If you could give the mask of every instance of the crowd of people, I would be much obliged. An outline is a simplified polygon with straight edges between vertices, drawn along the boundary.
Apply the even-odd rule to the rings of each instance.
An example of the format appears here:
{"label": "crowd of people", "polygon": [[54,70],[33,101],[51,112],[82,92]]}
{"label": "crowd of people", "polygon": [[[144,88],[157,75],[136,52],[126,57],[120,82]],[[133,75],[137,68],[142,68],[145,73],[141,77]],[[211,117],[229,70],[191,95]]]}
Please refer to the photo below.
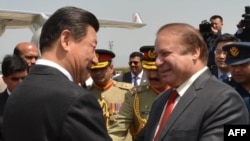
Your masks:
{"label": "crowd of people", "polygon": [[128,60],[129,71],[113,78],[115,65],[111,62],[116,55],[110,50],[96,48],[97,44],[97,36],[100,26],[96,17],[93,13],[77,7],[66,6],[58,9],[48,19],[43,26],[39,42],[39,48],[34,44],[27,42],[18,43],[14,49],[13,54],[5,56],[2,62],[2,79],[6,86],[0,96],[0,141],[77,141],[81,140],[98,141],[181,141],[222,141],[224,137],[224,125],[250,125],[250,41],[243,41],[234,34],[222,33],[223,19],[221,15],[214,15],[210,17],[211,27],[211,33],[204,35],[194,27],[186,23],[169,23],[161,26],[157,32],[154,45],[144,45],[130,54]]}

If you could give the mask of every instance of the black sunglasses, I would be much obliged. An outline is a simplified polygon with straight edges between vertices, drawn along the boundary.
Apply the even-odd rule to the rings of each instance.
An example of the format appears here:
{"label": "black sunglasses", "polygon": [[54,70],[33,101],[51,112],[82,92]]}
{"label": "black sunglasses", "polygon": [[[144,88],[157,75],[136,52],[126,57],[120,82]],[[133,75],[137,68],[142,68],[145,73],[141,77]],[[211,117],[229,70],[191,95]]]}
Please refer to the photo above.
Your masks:
{"label": "black sunglasses", "polygon": [[136,65],[140,62],[134,61],[130,61],[129,64],[130,65],[135,64]]}

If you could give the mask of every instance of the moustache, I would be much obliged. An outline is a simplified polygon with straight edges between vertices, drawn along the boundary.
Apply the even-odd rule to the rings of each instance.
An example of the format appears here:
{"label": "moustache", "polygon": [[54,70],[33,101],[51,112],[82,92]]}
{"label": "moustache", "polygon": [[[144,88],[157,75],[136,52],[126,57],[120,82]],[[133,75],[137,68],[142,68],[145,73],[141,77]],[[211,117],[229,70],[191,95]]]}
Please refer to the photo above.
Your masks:
{"label": "moustache", "polygon": [[160,79],[158,78],[149,78],[149,80],[156,81],[160,81]]}

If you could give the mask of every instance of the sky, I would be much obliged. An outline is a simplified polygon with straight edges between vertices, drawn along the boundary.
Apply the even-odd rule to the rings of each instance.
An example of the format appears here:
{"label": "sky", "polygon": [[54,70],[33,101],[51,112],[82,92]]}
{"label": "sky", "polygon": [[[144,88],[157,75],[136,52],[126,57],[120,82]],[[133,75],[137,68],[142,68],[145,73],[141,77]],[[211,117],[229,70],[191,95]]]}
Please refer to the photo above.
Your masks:
{"label": "sky", "polygon": [[[113,60],[115,67],[128,67],[129,54],[134,51],[139,51],[139,48],[144,45],[153,45],[156,35],[157,30],[162,26],[169,23],[178,22],[187,23],[197,28],[198,28],[202,20],[208,20],[213,15],[222,15],[224,22],[222,33],[229,33],[233,34],[237,30],[236,25],[242,18],[242,16],[245,12],[245,6],[249,6],[250,4],[249,0],[38,0],[0,0],[0,9],[21,10],[19,11],[42,12],[47,14],[51,14],[59,8],[65,6],[76,6],[82,8],[91,12],[101,19],[105,19],[125,21],[132,21],[132,13],[139,12],[143,22],[147,24],[145,27],[137,29],[104,28],[101,28],[97,34],[98,38],[98,43],[97,48],[104,49],[110,49],[109,42],[113,42],[112,51],[117,55]],[[4,34],[0,38],[0,59],[1,61],[6,54],[12,54],[15,46],[18,42],[27,41],[31,41],[32,33],[29,29],[7,29]]]}

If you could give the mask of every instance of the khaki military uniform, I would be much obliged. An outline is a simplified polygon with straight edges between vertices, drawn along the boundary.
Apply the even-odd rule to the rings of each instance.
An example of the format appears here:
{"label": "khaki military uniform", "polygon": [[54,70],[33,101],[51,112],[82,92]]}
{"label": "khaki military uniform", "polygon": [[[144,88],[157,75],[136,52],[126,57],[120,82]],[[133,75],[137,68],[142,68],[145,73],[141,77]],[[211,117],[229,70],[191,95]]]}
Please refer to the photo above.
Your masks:
{"label": "khaki military uniform", "polygon": [[140,86],[132,88],[126,95],[126,99],[113,125],[109,128],[109,133],[111,137],[114,141],[123,141],[126,136],[128,129],[130,129],[131,135],[134,137],[138,136],[141,130],[145,125],[149,116],[149,113],[151,109],[153,102],[158,95],[158,94],[151,89],[149,85],[142,85],[144,86]]}
{"label": "khaki military uniform", "polygon": [[129,89],[133,88],[132,84],[128,83],[120,82],[113,81],[113,83],[111,87],[104,91],[96,88],[97,87],[91,86],[89,89],[97,99],[103,111],[103,114],[106,121],[107,128],[113,123],[124,101],[125,97],[125,93],[127,93]]}

